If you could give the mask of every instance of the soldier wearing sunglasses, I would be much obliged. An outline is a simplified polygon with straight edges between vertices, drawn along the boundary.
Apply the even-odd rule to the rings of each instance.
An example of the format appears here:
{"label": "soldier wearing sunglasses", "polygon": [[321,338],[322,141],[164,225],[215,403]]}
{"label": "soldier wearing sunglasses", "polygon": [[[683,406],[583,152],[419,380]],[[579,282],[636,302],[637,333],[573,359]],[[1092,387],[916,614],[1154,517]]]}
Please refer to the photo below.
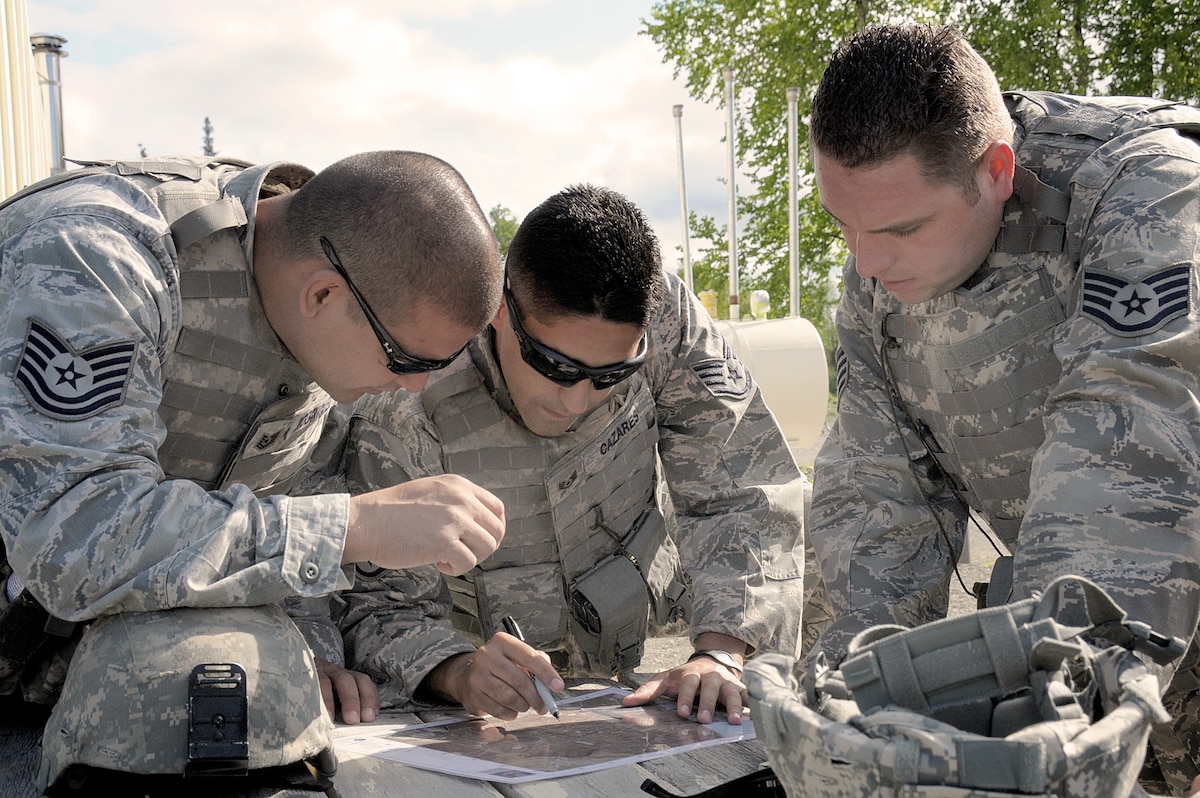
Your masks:
{"label": "soldier wearing sunglasses", "polygon": [[[182,708],[128,702],[125,689],[84,684],[72,652],[106,651],[89,622],[105,616],[105,628],[144,629],[163,645],[144,645],[136,671],[165,674],[163,683],[185,691],[194,665],[240,662],[256,685],[255,664],[236,652],[276,645],[296,630],[273,604],[293,595],[321,596],[346,585],[343,566],[362,560],[399,567],[428,564],[460,574],[491,553],[504,533],[503,505],[494,494],[451,474],[359,496],[295,494],[334,404],[389,391],[417,391],[490,321],[501,302],[502,269],[494,234],[468,185],[451,165],[423,153],[379,150],[343,158],[316,174],[299,164],[170,157],[89,165],[45,179],[0,204],[0,505],[0,694],[55,706],[40,778],[53,779],[74,765],[104,763],[108,771],[178,772],[187,749],[186,724],[164,718]],[[99,735],[59,735],[101,715],[119,729],[137,728],[171,755],[114,755]],[[243,635],[213,634],[202,663],[171,629],[226,630],[232,612],[251,621]],[[277,753],[295,738],[277,724],[255,728],[252,755]],[[311,662],[292,673],[298,694],[316,695],[315,670]],[[296,698],[292,693],[252,699],[249,712]],[[306,705],[314,731],[325,722],[319,699]],[[92,695],[110,696],[98,714]]]}
{"label": "soldier wearing sunglasses", "polygon": [[[489,561],[461,576],[445,577],[433,569],[389,570],[360,563],[353,590],[320,607],[293,607],[320,660],[345,722],[372,718],[376,707],[445,702],[506,719],[530,708],[545,712],[528,673],[557,690],[563,676],[614,676],[639,665],[646,636],[666,626],[689,630],[696,653],[628,697],[627,704],[643,704],[662,694],[677,695],[680,715],[708,723],[720,706],[734,724],[741,720],[745,690],[739,675],[745,656],[766,650],[796,652],[801,601],[803,478],[754,381],[721,338],[703,307],[677,278],[662,272],[658,241],[641,211],[615,191],[584,185],[565,189],[532,211],[520,226],[508,253],[502,303],[489,328],[470,342],[462,358],[432,376],[422,394],[364,398],[354,407],[343,457],[326,489],[366,491],[439,473],[461,474],[504,500],[507,536]],[[504,633],[501,618],[518,618],[526,642]]]}

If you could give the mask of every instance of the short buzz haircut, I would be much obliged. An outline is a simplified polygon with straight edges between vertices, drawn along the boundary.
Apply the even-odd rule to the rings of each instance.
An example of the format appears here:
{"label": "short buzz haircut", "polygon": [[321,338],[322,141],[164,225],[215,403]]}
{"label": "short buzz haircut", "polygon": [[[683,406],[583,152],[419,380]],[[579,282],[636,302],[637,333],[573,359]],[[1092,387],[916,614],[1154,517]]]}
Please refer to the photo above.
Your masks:
{"label": "short buzz haircut", "polygon": [[625,196],[613,190],[584,184],[571,186],[545,200],[525,217],[510,243],[505,266],[522,312],[544,318],[597,316],[609,322],[634,324],[646,329],[660,307],[665,289],[658,238],[643,212]]}
{"label": "short buzz haircut", "polygon": [[284,227],[291,256],[324,258],[319,241],[323,235],[330,241],[343,265],[376,314],[394,323],[404,320],[406,312],[423,303],[444,309],[447,317],[467,327],[483,329],[495,313],[501,297],[502,277],[498,245],[489,222],[462,175],[445,161],[423,153],[407,151],[375,151],[354,155],[334,162],[296,190],[285,212]]}
{"label": "short buzz haircut", "polygon": [[878,165],[911,152],[930,182],[959,185],[972,204],[980,197],[975,175],[980,158],[992,142],[1000,139],[1011,142],[1013,128],[994,72],[955,27],[912,24],[870,26],[853,35],[835,51],[814,96],[810,126],[810,147],[847,168]]}

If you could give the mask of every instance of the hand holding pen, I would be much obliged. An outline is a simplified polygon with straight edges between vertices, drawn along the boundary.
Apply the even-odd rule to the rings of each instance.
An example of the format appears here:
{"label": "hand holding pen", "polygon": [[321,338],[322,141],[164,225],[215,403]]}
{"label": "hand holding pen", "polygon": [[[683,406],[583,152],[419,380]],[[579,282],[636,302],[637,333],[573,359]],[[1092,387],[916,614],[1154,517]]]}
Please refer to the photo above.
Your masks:
{"label": "hand holding pen", "polygon": [[[559,709],[551,691],[536,675],[529,673],[531,678],[538,693],[549,712],[557,719],[559,718]],[[509,615],[505,615],[502,619],[502,623],[507,633],[521,642],[526,641],[515,619]]]}

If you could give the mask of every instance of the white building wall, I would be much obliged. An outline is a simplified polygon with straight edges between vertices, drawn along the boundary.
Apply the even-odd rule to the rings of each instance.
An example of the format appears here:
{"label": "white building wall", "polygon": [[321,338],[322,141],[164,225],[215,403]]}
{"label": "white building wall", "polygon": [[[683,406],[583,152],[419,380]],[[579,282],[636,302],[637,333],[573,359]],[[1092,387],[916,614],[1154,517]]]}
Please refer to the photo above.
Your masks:
{"label": "white building wall", "polygon": [[42,79],[31,46],[25,0],[0,0],[0,73],[2,77],[0,101],[0,200],[28,185],[49,175],[52,167],[50,120],[47,98],[40,85]]}

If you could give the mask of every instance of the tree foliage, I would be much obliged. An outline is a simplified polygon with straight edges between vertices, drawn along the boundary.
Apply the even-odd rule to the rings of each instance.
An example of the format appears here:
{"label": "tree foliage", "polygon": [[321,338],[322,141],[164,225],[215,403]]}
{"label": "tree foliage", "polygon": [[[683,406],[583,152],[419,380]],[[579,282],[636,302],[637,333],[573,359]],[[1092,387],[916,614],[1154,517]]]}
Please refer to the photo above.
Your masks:
{"label": "tree foliage", "polygon": [[[1144,94],[1195,101],[1200,92],[1200,13],[1192,0],[820,0],[658,0],[641,32],[654,41],[695,100],[725,108],[725,68],[734,70],[735,155],[749,188],[738,195],[739,290],[746,297],[753,288],[768,288],[772,297],[772,316],[784,315],[790,310],[787,87],[799,89],[798,212],[801,314],[815,323],[828,343],[832,339],[829,309],[835,298],[834,281],[845,256],[845,246],[812,191],[811,163],[806,148],[808,105],[835,45],[867,24],[903,21],[955,22],[991,63],[1004,87],[1068,91],[1081,94]],[[727,227],[693,214],[689,224],[702,255],[693,267],[695,289],[716,288],[724,314],[728,312]]]}
{"label": "tree foliage", "polygon": [[217,154],[214,144],[214,140],[213,136],[214,128],[209,117],[205,117],[203,127],[203,155],[211,157]]}
{"label": "tree foliage", "polygon": [[497,204],[489,211],[488,215],[495,235],[498,241],[502,258],[506,256],[510,244],[517,230],[519,223],[512,211],[502,204]]}
{"label": "tree foliage", "polygon": [[962,5],[948,3],[947,18],[957,24],[992,65],[1003,87],[1058,90],[1078,94],[1097,94],[1154,96],[1196,103],[1200,98],[1200,7],[1192,0],[980,0]]}

